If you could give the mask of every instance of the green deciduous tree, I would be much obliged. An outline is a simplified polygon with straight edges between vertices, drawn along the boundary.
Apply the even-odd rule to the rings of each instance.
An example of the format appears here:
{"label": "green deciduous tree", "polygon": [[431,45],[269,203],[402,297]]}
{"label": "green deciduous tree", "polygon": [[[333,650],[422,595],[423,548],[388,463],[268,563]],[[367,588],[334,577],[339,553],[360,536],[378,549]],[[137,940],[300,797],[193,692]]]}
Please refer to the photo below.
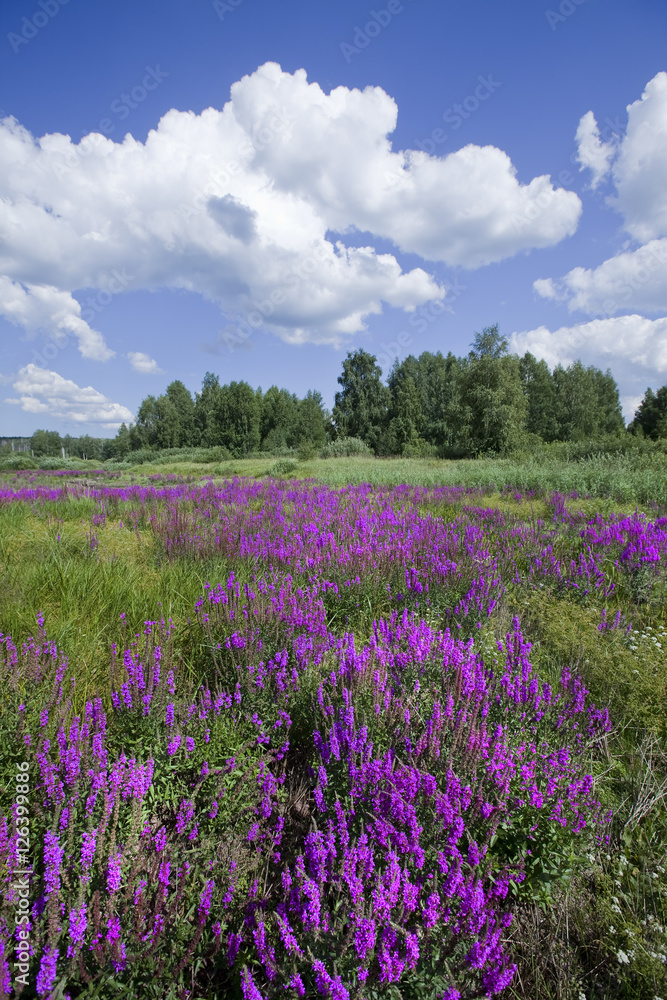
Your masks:
{"label": "green deciduous tree", "polygon": [[435,353],[423,352],[418,359],[417,384],[420,394],[423,419],[422,434],[427,443],[435,447],[440,454],[455,453],[461,445],[460,392],[461,361],[450,352],[445,358],[439,351]]}
{"label": "green deciduous tree", "polygon": [[634,418],[628,429],[634,434],[654,440],[667,437],[667,386],[663,386],[655,393],[648,387],[638,409],[635,413]]}
{"label": "green deciduous tree", "polygon": [[382,371],[378,365],[375,357],[362,349],[349,353],[343,363],[343,370],[338,379],[342,391],[336,393],[333,417],[338,437],[355,437],[361,439],[373,450],[377,450],[386,426],[387,411],[389,400],[389,391],[381,382]]}
{"label": "green deciduous tree", "polygon": [[528,401],[527,430],[548,443],[558,438],[559,430],[557,407],[557,393],[556,384],[547,364],[543,359],[539,361],[528,351],[519,362],[522,385]]}
{"label": "green deciduous tree", "polygon": [[60,434],[54,431],[40,430],[34,432],[30,440],[30,448],[35,457],[60,456],[62,444]]}
{"label": "green deciduous tree", "polygon": [[596,390],[597,410],[597,422],[596,435],[619,435],[625,431],[625,424],[617,385],[609,369],[604,373],[598,369],[592,369],[592,379]]}
{"label": "green deciduous tree", "polygon": [[422,408],[422,397],[418,389],[419,377],[419,363],[414,356],[410,356],[401,363],[395,361],[388,378],[389,400],[387,417],[388,421],[385,448],[389,453],[402,454],[412,453],[419,450],[424,420]]}
{"label": "green deciduous tree", "polygon": [[166,394],[167,399],[173,404],[177,417],[177,425],[173,435],[174,443],[173,447],[192,447],[199,444],[200,437],[195,419],[195,404],[190,392],[180,380],[176,380],[167,387]]}
{"label": "green deciduous tree", "polygon": [[156,447],[159,414],[156,408],[156,399],[152,394],[144,399],[140,405],[135,423],[130,428],[130,438],[132,450]]}
{"label": "green deciduous tree", "polygon": [[281,389],[274,385],[269,388],[262,398],[260,421],[260,437],[262,450],[271,452],[294,447],[298,444],[298,408],[299,402],[296,396],[285,389]]}
{"label": "green deciduous tree", "polygon": [[70,449],[70,453],[79,457],[91,460],[97,460],[101,458],[102,449],[100,440],[92,437],[90,435],[86,435],[74,440],[73,445]]}
{"label": "green deciduous tree", "polygon": [[206,448],[218,443],[213,440],[214,432],[214,413],[218,397],[221,390],[218,376],[207,371],[203,379],[201,392],[196,394],[194,416],[197,436],[200,444]]}
{"label": "green deciduous tree", "polygon": [[233,456],[237,458],[259,449],[260,441],[260,428],[261,396],[245,381],[235,382],[222,386],[216,394],[212,414],[213,425],[212,444],[225,446]]}
{"label": "green deciduous tree", "polygon": [[130,432],[125,423],[122,423],[114,439],[110,442],[109,455],[105,453],[104,457],[111,457],[122,460],[129,452],[131,448]]}
{"label": "green deciduous tree", "polygon": [[506,338],[500,335],[498,323],[484,329],[481,333],[476,332],[471,346],[472,348],[471,355],[477,358],[486,357],[492,359],[498,359],[507,354],[508,346],[508,342]]}
{"label": "green deciduous tree", "polygon": [[585,368],[581,361],[577,360],[567,368],[557,366],[553,374],[557,392],[557,413],[559,428],[558,439],[565,441],[578,441],[593,440],[601,435],[623,433],[624,425],[617,386],[610,372],[604,373],[592,366]]}
{"label": "green deciduous tree", "polygon": [[154,413],[156,418],[155,431],[155,446],[159,449],[174,448],[179,446],[179,420],[178,411],[173,401],[166,395],[159,395],[155,401]]}
{"label": "green deciduous tree", "polygon": [[507,354],[507,341],[499,335],[497,325],[483,329],[482,334],[476,334],[472,350],[461,370],[460,417],[463,429],[463,441],[471,454],[490,453],[505,454],[520,446],[525,439],[528,402],[523,389],[518,356]]}
{"label": "green deciduous tree", "polygon": [[329,415],[324,407],[321,392],[314,390],[309,390],[304,398],[298,402],[297,426],[298,444],[303,446],[303,442],[308,442],[316,449],[320,449],[325,445],[327,438],[327,422]]}

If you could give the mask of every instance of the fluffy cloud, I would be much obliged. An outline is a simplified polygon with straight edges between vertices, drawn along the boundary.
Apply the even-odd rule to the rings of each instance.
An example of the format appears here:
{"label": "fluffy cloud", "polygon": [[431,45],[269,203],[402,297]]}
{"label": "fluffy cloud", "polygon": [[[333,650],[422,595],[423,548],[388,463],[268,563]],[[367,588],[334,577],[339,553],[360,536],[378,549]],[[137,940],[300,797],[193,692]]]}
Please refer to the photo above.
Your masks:
{"label": "fluffy cloud", "polygon": [[637,250],[623,252],[592,269],[574,268],[561,281],[555,282],[551,279],[538,279],[533,286],[537,293],[544,298],[568,301],[570,311],[580,310],[590,315],[612,315],[621,309],[634,309],[652,312],[667,311],[667,238],[651,241]]}
{"label": "fluffy cloud", "polygon": [[142,352],[129,352],[127,356],[132,368],[136,371],[142,374],[164,374],[163,369],[159,368],[156,361],[146,354]]}
{"label": "fluffy cloud", "polygon": [[84,388],[52,371],[30,364],[20,369],[12,387],[20,396],[16,399],[7,399],[6,402],[21,406],[24,412],[68,420],[78,423],[98,423],[107,428],[117,429],[122,422],[130,422],[134,415],[125,407],[111,401],[101,393],[90,386]]}
{"label": "fluffy cloud", "polygon": [[603,143],[600,138],[599,129],[593,113],[589,111],[581,119],[575,137],[578,149],[577,157],[582,169],[589,168],[592,173],[591,187],[595,189],[603,177],[608,173],[615,150],[614,143]]}
{"label": "fluffy cloud", "polygon": [[647,85],[641,99],[628,106],[628,126],[613,167],[613,176],[617,193],[610,201],[624,217],[626,230],[636,239],[642,242],[667,236],[667,105],[667,72],[659,72]]}
{"label": "fluffy cloud", "polygon": [[[118,268],[131,274],[133,289],[180,288],[195,291],[219,304],[228,322],[267,326],[288,342],[310,341],[335,344],[365,327],[367,317],[388,305],[411,311],[428,301],[445,297],[444,289],[420,266],[404,273],[393,254],[376,254],[371,238],[382,237],[427,260],[476,268],[528,249],[552,245],[575,231],[582,206],[574,193],[554,188],[546,175],[521,185],[508,155],[495,147],[467,146],[441,159],[413,150],[393,152],[389,136],[396,126],[397,104],[379,87],[356,90],[340,86],[327,95],[300,70],[291,75],[269,62],[231,87],[231,100],[220,110],[209,108],[199,114],[170,110],[142,144],[128,134],[121,144],[94,133],[75,144],[67,135],[52,134],[36,139],[12,118],[0,123],[0,270],[13,288],[22,287],[30,300],[57,294],[69,297],[70,323],[78,318],[83,327],[69,326],[87,357],[101,356],[106,349],[87,325],[95,313],[79,315],[71,291],[109,287]],[[354,248],[334,238],[354,231],[369,232],[368,247]]]}
{"label": "fluffy cloud", "polygon": [[81,317],[81,306],[69,292],[59,290],[51,285],[37,285],[27,282],[23,285],[0,274],[0,314],[14,325],[21,326],[30,336],[41,330],[50,334],[60,347],[66,347],[70,333],[77,339],[80,352],[85,358],[104,361],[115,355],[107,346],[101,334],[90,327]]}
{"label": "fluffy cloud", "polygon": [[667,143],[667,73],[661,71],[647,85],[641,98],[628,106],[628,126],[625,134],[618,145],[601,143],[593,112],[589,112],[581,119],[577,133],[579,161],[593,171],[593,187],[608,173],[613,181],[616,193],[606,199],[623,216],[625,231],[635,240],[644,244],[638,248],[624,250],[593,269],[575,268],[558,281],[540,279],[534,283],[535,290],[543,297],[568,301],[570,311],[580,310],[590,315],[603,314],[610,315],[625,309],[637,309],[655,312],[667,310]]}

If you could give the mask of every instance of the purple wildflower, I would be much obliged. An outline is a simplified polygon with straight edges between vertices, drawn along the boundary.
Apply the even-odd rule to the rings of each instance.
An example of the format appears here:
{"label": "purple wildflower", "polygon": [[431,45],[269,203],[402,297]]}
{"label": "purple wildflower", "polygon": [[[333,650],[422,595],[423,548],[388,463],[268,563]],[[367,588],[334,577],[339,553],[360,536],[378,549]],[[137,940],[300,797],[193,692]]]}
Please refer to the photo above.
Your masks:
{"label": "purple wildflower", "polygon": [[44,952],[37,977],[36,986],[38,997],[45,997],[52,991],[56,978],[56,972],[59,948],[47,949]]}

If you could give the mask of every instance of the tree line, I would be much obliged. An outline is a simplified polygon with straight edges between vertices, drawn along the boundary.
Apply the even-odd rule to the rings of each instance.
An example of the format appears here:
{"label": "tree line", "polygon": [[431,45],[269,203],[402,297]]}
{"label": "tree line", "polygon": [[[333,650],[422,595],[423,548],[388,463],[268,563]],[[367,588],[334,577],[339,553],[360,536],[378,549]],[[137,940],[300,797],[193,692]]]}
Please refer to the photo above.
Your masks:
{"label": "tree line", "polygon": [[[505,454],[541,442],[583,442],[626,433],[616,382],[610,372],[577,362],[553,369],[527,352],[523,357],[509,353],[507,340],[499,334],[497,323],[476,334],[469,353],[463,357],[427,352],[395,362],[385,382],[375,356],[361,349],[349,353],[344,361],[332,413],[325,409],[320,392],[309,390],[303,398],[272,385],[265,393],[243,381],[220,385],[219,377],[207,371],[200,391],[193,396],[180,380],[173,381],[162,395],[145,397],[131,426],[122,425],[114,439],[62,438],[55,432],[37,431],[30,442],[35,455],[59,454],[63,447],[70,456],[120,459],[140,450],[220,447],[236,458],[256,452],[276,453],[299,448],[315,453],[329,442],[343,437],[362,440],[376,455],[464,457],[485,454]],[[655,393],[649,388],[628,430],[635,435],[655,439],[667,436],[667,385]]]}

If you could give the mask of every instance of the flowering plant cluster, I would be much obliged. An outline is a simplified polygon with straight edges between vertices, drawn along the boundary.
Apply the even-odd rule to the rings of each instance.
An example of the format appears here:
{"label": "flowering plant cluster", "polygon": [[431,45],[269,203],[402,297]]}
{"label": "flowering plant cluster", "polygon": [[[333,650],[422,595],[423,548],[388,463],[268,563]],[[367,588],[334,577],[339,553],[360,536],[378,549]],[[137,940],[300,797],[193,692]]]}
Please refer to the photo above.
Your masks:
{"label": "flowering plant cluster", "polygon": [[[610,594],[623,571],[631,574],[638,561],[659,565],[667,544],[666,524],[637,517],[585,524],[568,551],[561,528],[570,516],[529,524],[474,506],[448,521],[437,513],[449,502],[465,502],[465,490],[354,487],[336,491],[309,485],[235,482],[221,486],[101,487],[93,517],[112,517],[116,502],[136,505],[124,520],[148,525],[173,559],[215,549],[236,566],[221,583],[207,584],[188,625],[194,658],[185,663],[170,620],[148,621],[132,641],[111,649],[110,698],[91,697],[77,716],[72,709],[79,676],[41,626],[38,637],[18,648],[7,634],[0,637],[3,760],[29,760],[35,796],[30,829],[35,871],[30,882],[30,983],[24,995],[76,997],[98,981],[142,987],[162,976],[179,999],[197,984],[211,996],[237,984],[245,997],[372,997],[399,986],[403,996],[488,997],[502,993],[516,972],[508,939],[515,905],[558,877],[551,862],[559,852],[583,856],[609,829],[586,761],[610,727],[608,712],[595,708],[580,678],[565,666],[553,686],[536,676],[519,619],[513,619],[491,657],[481,653],[475,634],[515,580]],[[0,833],[2,908],[0,912],[0,997],[22,992],[11,964],[16,941],[12,876],[21,866],[16,816],[3,794]],[[353,634],[335,615],[337,606],[352,607],[368,581],[388,598],[369,635]],[[62,493],[22,489],[11,500],[48,504]]]}

